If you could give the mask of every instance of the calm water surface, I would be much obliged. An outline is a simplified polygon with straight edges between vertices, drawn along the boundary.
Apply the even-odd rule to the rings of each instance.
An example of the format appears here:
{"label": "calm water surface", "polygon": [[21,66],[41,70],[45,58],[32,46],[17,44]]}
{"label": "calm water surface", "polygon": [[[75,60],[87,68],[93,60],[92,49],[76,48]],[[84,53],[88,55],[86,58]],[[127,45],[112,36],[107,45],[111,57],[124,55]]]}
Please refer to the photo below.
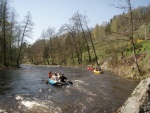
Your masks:
{"label": "calm water surface", "polygon": [[[131,93],[138,83],[139,82],[123,79],[106,72],[102,74],[95,74],[91,71],[87,70],[83,68],[59,67],[43,66],[21,65],[22,68],[19,70],[14,70],[0,71],[0,112],[9,113],[112,113],[118,109],[125,101]],[[57,87],[59,86],[52,86],[49,84],[45,84],[45,82],[42,82],[42,79],[46,81],[47,79],[47,74],[50,70],[53,72],[62,72],[75,84],[67,86]]]}

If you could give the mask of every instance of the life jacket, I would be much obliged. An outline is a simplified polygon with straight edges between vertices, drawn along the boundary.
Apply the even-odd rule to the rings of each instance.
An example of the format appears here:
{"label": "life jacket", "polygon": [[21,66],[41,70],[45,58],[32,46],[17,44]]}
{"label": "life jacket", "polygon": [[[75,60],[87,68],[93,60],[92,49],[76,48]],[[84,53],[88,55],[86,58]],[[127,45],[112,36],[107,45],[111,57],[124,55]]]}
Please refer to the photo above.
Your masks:
{"label": "life jacket", "polygon": [[52,77],[52,73],[48,73],[48,77],[51,78]]}

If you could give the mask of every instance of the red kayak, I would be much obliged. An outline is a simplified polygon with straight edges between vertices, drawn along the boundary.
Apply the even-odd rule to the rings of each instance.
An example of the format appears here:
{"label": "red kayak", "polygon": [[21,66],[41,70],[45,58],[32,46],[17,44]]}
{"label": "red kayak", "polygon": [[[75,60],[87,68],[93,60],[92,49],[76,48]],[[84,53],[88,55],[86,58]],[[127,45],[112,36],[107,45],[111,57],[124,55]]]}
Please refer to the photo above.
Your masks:
{"label": "red kayak", "polygon": [[87,67],[87,70],[93,70],[95,68],[91,67]]}

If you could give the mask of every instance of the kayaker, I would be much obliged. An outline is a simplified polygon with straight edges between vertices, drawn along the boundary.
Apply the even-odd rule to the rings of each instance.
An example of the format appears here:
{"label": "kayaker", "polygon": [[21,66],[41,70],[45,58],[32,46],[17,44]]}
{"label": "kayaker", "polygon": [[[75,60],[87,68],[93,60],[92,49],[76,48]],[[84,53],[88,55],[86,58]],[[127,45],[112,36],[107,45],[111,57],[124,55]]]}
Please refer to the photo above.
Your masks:
{"label": "kayaker", "polygon": [[52,77],[52,73],[51,70],[48,74],[48,77],[51,78]]}
{"label": "kayaker", "polygon": [[59,81],[59,79],[57,73],[55,72],[54,78],[53,76],[54,81]]}
{"label": "kayaker", "polygon": [[58,77],[59,78],[62,74],[60,71],[57,75]]}
{"label": "kayaker", "polygon": [[95,68],[96,71],[98,71],[98,68]]}
{"label": "kayaker", "polygon": [[98,71],[101,71],[101,69],[102,68],[98,67]]}
{"label": "kayaker", "polygon": [[68,78],[64,76],[64,73],[62,73],[59,78],[60,82],[66,82],[66,81]]}

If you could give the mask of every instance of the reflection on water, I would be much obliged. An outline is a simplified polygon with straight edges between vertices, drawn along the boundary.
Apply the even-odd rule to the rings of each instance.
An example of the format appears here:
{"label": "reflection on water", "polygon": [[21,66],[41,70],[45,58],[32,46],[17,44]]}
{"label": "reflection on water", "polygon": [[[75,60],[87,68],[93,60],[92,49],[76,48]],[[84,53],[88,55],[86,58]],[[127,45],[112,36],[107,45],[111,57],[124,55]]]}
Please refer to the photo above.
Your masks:
{"label": "reflection on water", "polygon": [[[126,80],[110,74],[106,72],[104,74],[96,75],[91,71],[87,70],[84,68],[80,68],[58,67],[42,66],[22,65],[22,68],[19,70],[0,71],[0,112],[4,112],[9,113],[13,112],[30,113],[87,113],[110,113],[116,111],[124,102],[136,86],[138,82]],[[45,84],[42,80],[47,80],[47,74],[50,70],[53,72],[62,72],[74,83],[73,85],[57,87],[49,84]]]}

